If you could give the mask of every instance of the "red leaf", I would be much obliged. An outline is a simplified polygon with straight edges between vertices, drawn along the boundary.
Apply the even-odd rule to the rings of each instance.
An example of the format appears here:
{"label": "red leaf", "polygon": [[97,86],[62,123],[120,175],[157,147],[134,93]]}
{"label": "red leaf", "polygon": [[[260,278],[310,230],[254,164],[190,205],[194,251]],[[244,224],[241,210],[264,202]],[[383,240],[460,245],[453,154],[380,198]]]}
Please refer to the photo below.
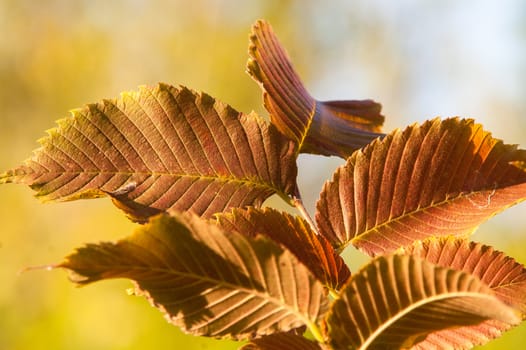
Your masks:
{"label": "red leaf", "polygon": [[[376,258],[352,277],[340,293],[340,298],[333,303],[326,319],[330,341],[335,349],[393,349],[408,348],[422,341],[428,335],[438,334],[442,331],[456,327],[476,325],[486,320],[495,320],[504,325],[517,325],[520,320],[515,310],[500,301],[485,284],[467,272],[437,266],[416,256],[392,254]],[[455,343],[445,343],[444,348],[451,348]]]}
{"label": "red leaf", "polygon": [[326,349],[323,345],[307,339],[302,336],[291,332],[285,333],[278,333],[252,340],[251,342],[243,346],[240,350],[310,350],[322,350]]}
{"label": "red leaf", "polygon": [[297,144],[299,152],[327,155],[335,155],[346,158],[355,150],[362,147],[383,134],[378,134],[385,118],[380,114],[381,105],[371,100],[349,101],[334,101],[320,102],[311,97],[301,82],[290,61],[287,54],[269,24],[260,20],[255,23],[250,40],[251,44],[249,50],[250,58],[247,66],[247,70],[254,80],[260,84],[264,93],[264,103],[272,121],[282,133]]}
{"label": "red leaf", "polygon": [[344,261],[334,250],[328,241],[314,232],[306,221],[299,217],[277,211],[269,208],[259,209],[250,208],[247,210],[235,209],[230,213],[224,213],[217,215],[219,226],[228,231],[236,231],[254,237],[261,234],[270,238],[283,246],[293,253],[318,279],[330,287],[337,290],[345,283],[350,276],[350,272]]}
{"label": "red leaf", "polygon": [[37,196],[44,200],[61,201],[110,195],[120,207],[136,220],[145,221],[148,217],[168,209],[188,210],[208,218],[217,212],[240,206],[259,205],[270,195],[277,193],[284,198],[294,194],[296,173],[294,145],[283,137],[275,128],[253,114],[245,115],[203,93],[198,93],[183,87],[177,88],[160,83],[156,88],[142,87],[139,92],[125,93],[119,100],[106,100],[72,112],[72,117],[58,121],[58,127],[49,131],[49,136],[39,141],[42,145],[25,164],[0,176],[0,183],[14,182],[27,184],[37,191]]}
{"label": "red leaf", "polygon": [[[524,320],[526,316],[526,268],[501,252],[496,251],[492,247],[458,238],[452,237],[443,237],[441,238],[431,238],[422,242],[418,242],[401,250],[402,253],[420,257],[439,266],[448,267],[467,272],[477,277],[494,291],[496,298],[520,311]],[[508,324],[493,320],[489,320],[477,325],[446,330],[431,334],[421,343],[417,345],[414,349],[424,349],[440,347],[447,345],[460,349],[469,349],[476,345],[482,345],[497,337],[512,327]]]}
{"label": "red leaf", "polygon": [[325,184],[317,204],[316,220],[321,233],[337,248],[341,249],[350,243],[371,255],[382,254],[431,236],[469,234],[483,222],[497,213],[526,198],[526,173],[522,167],[526,159],[526,152],[495,139],[479,125],[470,120],[453,119],[441,120],[437,119],[408,127],[405,131],[396,130],[385,137],[356,152],[335,173],[332,180]]}

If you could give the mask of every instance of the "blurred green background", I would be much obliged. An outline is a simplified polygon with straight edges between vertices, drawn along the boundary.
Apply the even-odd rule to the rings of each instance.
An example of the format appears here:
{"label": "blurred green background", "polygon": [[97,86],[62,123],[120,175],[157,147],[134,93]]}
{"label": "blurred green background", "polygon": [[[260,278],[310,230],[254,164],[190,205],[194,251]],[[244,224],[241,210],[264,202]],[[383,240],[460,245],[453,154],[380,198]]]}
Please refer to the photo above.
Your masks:
{"label": "blurred green background", "polygon": [[[243,111],[255,110],[264,115],[259,88],[244,72],[250,26],[258,18],[268,19],[287,48],[308,88],[318,99],[372,98],[383,103],[387,131],[439,115],[472,117],[508,143],[522,144],[526,133],[526,4],[520,0],[487,1],[483,0],[399,1],[319,1],[141,0],[119,1],[0,0],[0,170],[11,168],[28,157],[45,130],[54,126],[54,120],[67,116],[68,110],[104,98],[117,97],[120,92],[160,81],[184,85],[206,92]],[[134,227],[107,199],[43,205],[33,198],[28,187],[8,185],[0,188],[0,350],[23,349],[180,349],[236,349],[240,344],[187,336],[168,324],[144,299],[128,296],[124,291],[132,285],[127,281],[112,281],[76,289],[61,271],[39,270],[19,273],[26,267],[56,263],[82,243],[117,239],[130,233]],[[492,244],[526,263],[526,207],[524,203],[496,217],[480,228],[473,239]],[[300,156],[300,183],[308,208],[312,210],[322,184],[342,161],[335,158]],[[521,326],[483,349],[520,349],[526,341],[526,326]],[[355,269],[364,259],[349,251],[346,258]]]}

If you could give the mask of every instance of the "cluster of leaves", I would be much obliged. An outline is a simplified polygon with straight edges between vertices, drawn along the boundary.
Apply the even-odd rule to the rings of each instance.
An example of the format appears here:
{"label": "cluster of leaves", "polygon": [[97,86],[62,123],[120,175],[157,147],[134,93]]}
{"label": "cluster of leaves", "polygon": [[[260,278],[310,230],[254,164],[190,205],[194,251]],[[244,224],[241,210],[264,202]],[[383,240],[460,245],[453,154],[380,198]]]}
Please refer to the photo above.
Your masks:
{"label": "cluster of leaves", "polygon": [[[491,340],[526,318],[526,271],[522,265],[488,246],[467,240],[470,233],[491,216],[526,198],[526,152],[497,140],[470,119],[436,119],[381,135],[381,106],[373,101],[316,101],[305,89],[269,24],[260,20],[254,25],[250,38],[248,73],[260,84],[271,123],[253,114],[241,113],[207,95],[186,88],[160,84],[75,110],[44,138],[30,160],[0,176],[0,183],[14,182],[30,185],[44,201],[60,201],[107,196],[133,220],[142,223],[133,234],[119,241],[87,244],[54,266],[71,270],[73,279],[81,285],[109,278],[128,278],[136,283],[136,294],[143,295],[174,324],[191,334],[250,341],[243,349],[301,349],[468,348]],[[305,211],[297,184],[296,158],[303,152],[346,158],[346,162],[322,188],[313,221]],[[339,253],[350,244],[371,256],[370,262],[352,275]],[[300,217],[260,206],[273,193],[299,209]],[[308,328],[312,338],[303,337]]]}

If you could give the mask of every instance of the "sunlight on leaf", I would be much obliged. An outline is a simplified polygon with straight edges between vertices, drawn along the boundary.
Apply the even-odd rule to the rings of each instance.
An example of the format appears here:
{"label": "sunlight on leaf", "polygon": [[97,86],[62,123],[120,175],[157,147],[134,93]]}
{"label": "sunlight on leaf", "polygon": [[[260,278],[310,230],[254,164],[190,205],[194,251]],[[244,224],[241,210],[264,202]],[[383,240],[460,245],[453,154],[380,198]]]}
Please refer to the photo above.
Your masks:
{"label": "sunlight on leaf", "polygon": [[235,231],[254,237],[260,234],[265,235],[289,250],[321,281],[325,283],[330,287],[337,290],[345,283],[350,276],[350,272],[344,261],[334,250],[328,241],[323,237],[316,234],[305,220],[299,217],[268,208],[258,209],[251,208],[247,210],[235,209],[230,213],[217,214],[218,224],[227,231]]}
{"label": "sunlight on leaf", "polygon": [[137,92],[124,93],[119,100],[107,100],[72,111],[72,116],[58,121],[58,127],[48,131],[49,136],[40,140],[41,146],[25,164],[0,176],[0,183],[13,182],[26,184],[32,187],[41,199],[49,201],[61,201],[110,195],[119,207],[139,221],[166,209],[189,210],[205,217],[230,208],[248,205],[259,205],[274,192],[285,198],[294,193],[296,173],[293,144],[280,135],[276,129],[255,115],[245,115],[203,93],[198,93],[185,88],[160,84],[154,88],[143,87]]}
{"label": "sunlight on leaf", "polygon": [[524,266],[513,259],[489,246],[455,237],[446,237],[432,238],[421,241],[400,250],[401,253],[418,256],[434,264],[467,272],[477,277],[494,291],[496,296],[505,303],[518,309],[526,316],[526,270]]}
{"label": "sunlight on leaf", "polygon": [[492,216],[526,198],[526,173],[522,167],[526,159],[526,152],[494,138],[471,120],[454,118],[443,120],[437,119],[409,127],[403,131],[395,130],[381,140],[377,140],[363,149],[355,152],[324,186],[317,204],[316,220],[322,234],[326,236],[337,249],[342,249],[350,243],[371,255],[382,254],[431,236],[450,235],[467,235]]}
{"label": "sunlight on leaf", "polygon": [[328,334],[332,345],[337,349],[387,349],[408,348],[421,341],[430,333],[457,326],[474,325],[490,318],[511,325],[519,324],[520,320],[515,311],[500,301],[485,284],[475,277],[465,272],[439,267],[419,258],[406,255],[391,255],[377,258],[353,276],[349,282],[341,291],[341,298],[334,302],[327,316]]}
{"label": "sunlight on leaf", "polygon": [[79,249],[58,266],[74,272],[74,279],[79,285],[110,278],[129,278],[136,282],[138,294],[143,295],[165,314],[169,321],[191,334],[222,338],[245,339],[293,329],[305,325],[313,327],[327,309],[327,296],[322,284],[289,252],[281,248],[269,239],[248,237],[234,232],[228,233],[194,215],[173,213],[173,217],[162,215],[154,218],[133,235],[116,243],[91,244]]}
{"label": "sunlight on leaf", "polygon": [[295,334],[291,332],[285,333],[278,333],[253,340],[249,343],[243,346],[240,350],[314,350],[322,350],[326,349],[323,345],[305,338],[301,335]]}
{"label": "sunlight on leaf", "polygon": [[[453,237],[442,237],[440,238],[431,238],[400,250],[401,254],[409,254],[420,257],[439,266],[448,267],[467,272],[477,277],[492,289],[496,297],[506,304],[515,308],[522,313],[522,318],[526,318],[526,269],[513,259],[489,246]],[[457,348],[468,349],[476,345],[482,345],[495,338],[499,337],[502,333],[510,328],[509,324],[492,320],[488,320],[478,325],[441,331],[430,335],[415,348],[422,349],[450,346],[454,345]]]}
{"label": "sunlight on leaf", "polygon": [[355,150],[364,146],[379,136],[384,135],[379,133],[384,120],[381,114],[381,105],[371,100],[328,101],[324,102],[318,101],[310,96],[293,67],[287,54],[268,23],[260,20],[256,22],[252,29],[249,51],[250,58],[247,64],[247,70],[253,79],[260,84],[264,93],[264,104],[272,121],[280,131],[297,144],[299,152],[327,155],[334,155],[346,158]]}

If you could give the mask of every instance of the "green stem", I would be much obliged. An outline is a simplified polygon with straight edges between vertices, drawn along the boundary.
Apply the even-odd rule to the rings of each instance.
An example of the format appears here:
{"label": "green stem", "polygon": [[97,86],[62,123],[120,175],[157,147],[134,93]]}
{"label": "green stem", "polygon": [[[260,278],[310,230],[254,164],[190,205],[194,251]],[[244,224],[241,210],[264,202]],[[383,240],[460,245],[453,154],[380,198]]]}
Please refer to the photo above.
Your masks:
{"label": "green stem", "polygon": [[325,340],[320,329],[317,324],[316,324],[313,322],[309,322],[308,321],[307,326],[314,338],[318,343],[325,343]]}
{"label": "green stem", "polygon": [[334,300],[337,299],[339,299],[340,295],[339,296],[339,292],[332,288],[328,287],[327,286],[330,297]]}

